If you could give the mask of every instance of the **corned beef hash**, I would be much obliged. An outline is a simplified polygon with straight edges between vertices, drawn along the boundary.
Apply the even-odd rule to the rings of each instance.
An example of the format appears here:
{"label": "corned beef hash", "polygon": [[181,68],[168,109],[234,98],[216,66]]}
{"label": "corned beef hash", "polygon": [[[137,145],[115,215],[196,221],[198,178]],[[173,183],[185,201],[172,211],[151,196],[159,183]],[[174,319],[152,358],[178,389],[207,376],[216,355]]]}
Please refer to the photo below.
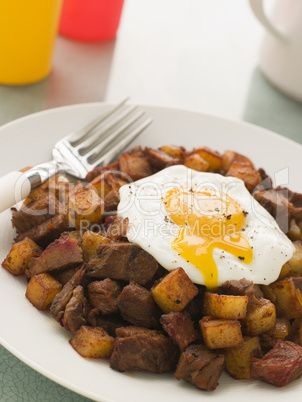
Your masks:
{"label": "corned beef hash", "polygon": [[47,310],[71,335],[70,344],[82,357],[109,359],[111,368],[121,371],[142,370],[154,373],[173,372],[176,379],[190,382],[201,390],[214,391],[223,369],[236,379],[256,378],[281,387],[302,376],[302,195],[285,188],[273,188],[272,181],[263,169],[257,169],[248,158],[233,151],[226,151],[222,154],[205,147],[188,150],[179,146],[164,146],[159,149],[137,147],[121,155],[116,163],[89,172],[85,182],[72,183],[63,174],[57,174],[29,195],[20,208],[12,208],[12,223],[17,233],[15,242],[1,266],[14,275],[27,275],[26,299],[39,310]]}

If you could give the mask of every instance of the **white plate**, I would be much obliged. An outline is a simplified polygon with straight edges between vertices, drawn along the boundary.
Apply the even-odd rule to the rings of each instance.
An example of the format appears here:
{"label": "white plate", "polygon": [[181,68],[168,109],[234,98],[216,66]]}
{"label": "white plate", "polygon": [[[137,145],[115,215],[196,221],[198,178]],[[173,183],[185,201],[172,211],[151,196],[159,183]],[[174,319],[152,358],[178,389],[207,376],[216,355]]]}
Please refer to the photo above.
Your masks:
{"label": "white plate", "polygon": [[[294,400],[302,391],[302,380],[298,380],[281,389],[253,380],[237,381],[224,374],[216,391],[208,393],[196,389],[183,381],[176,381],[171,374],[155,375],[137,372],[125,374],[110,370],[107,361],[87,360],[79,356],[68,343],[69,334],[46,313],[42,313],[31,306],[24,296],[26,285],[24,278],[16,278],[7,273],[4,269],[0,269],[1,343],[11,352],[34,369],[60,384],[83,395],[99,401],[124,402],[147,402],[162,401],[169,402],[200,401],[200,398],[211,398],[211,401],[246,401],[265,400],[272,397],[274,401]],[[148,113],[154,117],[154,122],[135,143],[158,147],[170,143],[190,147],[206,145],[220,151],[227,149],[236,150],[250,157],[258,167],[264,167],[271,176],[288,168],[290,188],[302,192],[301,172],[302,168],[302,146],[266,130],[247,124],[227,120],[195,112],[158,107],[144,106]],[[0,128],[1,149],[0,154],[1,165],[0,175],[31,165],[48,160],[53,144],[65,134],[87,122],[107,106],[103,104],[83,104],[55,109],[25,117]],[[3,260],[7,253],[14,235],[10,222],[10,211],[0,215],[0,259]],[[284,182],[283,175],[278,174],[278,180]]]}

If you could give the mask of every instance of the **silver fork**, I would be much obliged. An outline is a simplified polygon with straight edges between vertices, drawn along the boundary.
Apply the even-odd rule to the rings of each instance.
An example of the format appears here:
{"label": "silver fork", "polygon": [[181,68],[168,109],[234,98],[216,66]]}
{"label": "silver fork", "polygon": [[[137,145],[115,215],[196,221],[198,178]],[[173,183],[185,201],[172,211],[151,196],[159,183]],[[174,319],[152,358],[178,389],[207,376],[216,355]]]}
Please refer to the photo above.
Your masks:
{"label": "silver fork", "polygon": [[114,161],[121,152],[152,122],[151,118],[142,118],[145,112],[137,106],[133,105],[132,106],[126,105],[127,98],[108,112],[98,117],[82,128],[68,135],[56,143],[52,151],[53,161],[40,164],[26,171],[15,171],[8,174],[0,179],[0,212],[1,212],[11,207],[28,196],[30,192],[59,171],[67,173],[72,176],[79,179],[85,179],[87,173],[96,167],[100,166],[104,166]]}

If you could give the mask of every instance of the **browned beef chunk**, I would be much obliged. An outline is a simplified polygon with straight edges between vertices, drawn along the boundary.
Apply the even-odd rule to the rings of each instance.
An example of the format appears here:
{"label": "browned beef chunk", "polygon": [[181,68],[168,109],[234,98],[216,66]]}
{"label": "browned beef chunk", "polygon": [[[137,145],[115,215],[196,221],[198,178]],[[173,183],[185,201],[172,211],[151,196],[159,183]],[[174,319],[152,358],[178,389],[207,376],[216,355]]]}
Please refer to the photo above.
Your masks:
{"label": "browned beef chunk", "polygon": [[116,335],[116,330],[117,328],[129,326],[129,323],[126,321],[119,315],[113,314],[115,315],[106,315],[98,314],[97,310],[93,309],[88,315],[87,320],[90,326],[95,327],[100,327],[106,331],[109,335],[115,337]]}
{"label": "browned beef chunk", "polygon": [[222,294],[233,295],[243,296],[247,296],[250,304],[254,304],[258,303],[257,297],[263,297],[263,295],[260,289],[257,285],[254,285],[252,281],[251,281],[244,278],[240,280],[232,280],[224,282],[219,289]]}
{"label": "browned beef chunk", "polygon": [[251,376],[256,379],[260,379],[279,387],[284,386],[302,376],[302,347],[292,342],[288,341],[278,340],[274,347],[261,359],[252,358],[251,367]]}
{"label": "browned beef chunk", "polygon": [[276,190],[279,194],[283,196],[289,203],[291,216],[295,219],[298,223],[302,221],[302,194],[294,192],[285,187],[277,187]]}
{"label": "browned beef chunk", "polygon": [[217,354],[210,351],[203,345],[191,345],[182,353],[174,376],[178,379],[183,379],[188,382],[194,384],[197,388],[208,391],[212,391],[217,387],[219,378],[223,369],[224,363],[224,358],[223,354]]}
{"label": "browned beef chunk", "polygon": [[292,280],[294,284],[295,288],[295,289],[299,289],[301,294],[302,294],[302,277],[300,276],[298,277],[292,277]]}
{"label": "browned beef chunk", "polygon": [[273,184],[271,179],[267,174],[263,168],[259,168],[258,171],[261,177],[261,182],[257,187],[256,189],[262,191],[262,190],[271,189]]}
{"label": "browned beef chunk", "polygon": [[302,194],[298,193],[292,191],[286,187],[284,187],[278,186],[275,190],[277,191],[290,202],[292,203],[294,207],[302,207]]}
{"label": "browned beef chunk", "polygon": [[117,207],[120,201],[119,193],[115,190],[112,190],[105,196],[104,201],[104,209],[107,214],[113,214],[117,209]]}
{"label": "browned beef chunk", "polygon": [[129,282],[134,281],[141,285],[145,284],[152,279],[158,268],[158,265],[155,259],[149,254],[138,246],[132,243],[111,243],[107,244],[100,244],[97,249],[100,258],[88,260],[87,265],[87,277],[99,279],[109,278],[116,280],[120,280]]}
{"label": "browned beef chunk", "polygon": [[178,358],[178,348],[166,337],[161,333],[155,330],[151,330],[146,328],[138,327],[123,327],[116,330],[116,336],[114,348],[111,358],[110,364],[112,368],[120,371],[131,370],[142,370],[157,373],[163,373],[174,369]]}
{"label": "browned beef chunk", "polygon": [[56,198],[52,193],[49,193],[34,202],[30,205],[26,206],[19,210],[13,209],[12,217],[12,221],[13,227],[15,227],[18,233],[23,233],[40,224],[46,220],[58,214],[63,212],[62,206]]}
{"label": "browned beef chunk", "polygon": [[204,295],[206,288],[205,286],[198,286],[198,293],[188,305],[184,308],[183,312],[187,312],[191,317],[193,321],[195,321],[200,320],[202,315],[202,311],[201,307],[203,302]]}
{"label": "browned beef chunk", "polygon": [[285,187],[278,187],[274,189],[272,188],[272,184],[270,179],[265,173],[262,169],[260,169],[266,176],[265,180],[258,186],[254,195],[256,199],[263,207],[267,209],[270,214],[276,219],[279,225],[284,232],[288,231],[290,219],[294,218],[298,223],[302,221],[302,194],[294,192]]}
{"label": "browned beef chunk", "polygon": [[128,218],[124,219],[118,216],[109,216],[105,221],[105,225],[107,228],[106,233],[106,237],[110,238],[111,239],[119,239],[125,237],[127,232],[128,224]]}
{"label": "browned beef chunk", "polygon": [[114,172],[119,171],[119,162],[114,162],[114,163],[107,165],[103,167],[97,167],[95,168],[87,174],[85,180],[88,182],[90,182],[95,178],[101,174],[107,171],[111,171]]}
{"label": "browned beef chunk", "polygon": [[[257,299],[262,298],[264,296],[262,291],[260,285],[255,284],[253,285],[254,289],[254,294],[256,298],[255,304],[256,302],[257,304]],[[249,303],[252,304],[252,300],[255,300],[251,298],[249,298]],[[249,297],[249,294],[246,295]]]}
{"label": "browned beef chunk", "polygon": [[89,306],[86,298],[84,295],[84,291],[83,287],[79,285],[73,291],[72,296],[69,302],[67,303],[62,321],[63,324],[66,329],[71,331],[73,335],[77,330],[79,330],[81,326],[87,324],[86,318],[89,310]]}
{"label": "browned beef chunk", "polygon": [[290,192],[289,202],[291,203],[293,207],[291,211],[292,213],[293,218],[298,222],[301,222],[302,220],[302,194],[294,192]]}
{"label": "browned beef chunk", "polygon": [[278,340],[278,339],[274,337],[272,333],[264,333],[259,336],[259,340],[261,348],[262,353],[266,353],[274,347]]}
{"label": "browned beef chunk", "polygon": [[64,215],[55,215],[54,217],[50,218],[39,225],[34,227],[27,231],[17,236],[15,241],[19,241],[27,237],[28,237],[42,247],[46,247],[62,234],[62,233],[68,229],[65,219]]}
{"label": "browned beef chunk", "polygon": [[154,300],[150,291],[132,281],[130,284],[124,287],[117,301],[117,305],[120,312],[123,318],[136,326],[140,326],[148,328],[159,328],[159,323],[160,311],[157,306]]}
{"label": "browned beef chunk", "polygon": [[236,162],[237,161],[233,162],[226,174],[226,177],[236,177],[244,181],[245,186],[251,194],[253,192],[256,187],[260,184],[261,184],[261,176],[259,172],[254,167],[244,164],[246,163]]}
{"label": "browned beef chunk", "polygon": [[160,319],[163,328],[167,333],[174,343],[178,345],[181,351],[182,351],[190,344],[197,341],[198,337],[197,331],[195,330],[193,321],[188,313],[182,312],[170,312],[170,313],[162,315]]}
{"label": "browned beef chunk", "polygon": [[150,164],[155,171],[158,171],[170,166],[175,165],[181,164],[180,160],[160,150],[156,150],[149,148],[145,148],[145,154]]}
{"label": "browned beef chunk", "polygon": [[83,252],[79,245],[77,240],[69,237],[62,237],[57,239],[52,243],[43,251],[39,257],[31,259],[28,266],[28,271],[29,275],[35,275],[46,272],[63,269],[70,267],[74,265],[83,263]]}
{"label": "browned beef chunk", "polygon": [[293,208],[291,212],[292,217],[296,220],[296,222],[300,224],[302,220],[302,207],[300,208]]}
{"label": "browned beef chunk", "polygon": [[284,196],[281,191],[278,191],[274,189],[270,189],[263,191],[258,191],[254,193],[254,197],[275,219],[280,227],[285,233],[288,231],[291,214],[292,205]]}
{"label": "browned beef chunk", "polygon": [[120,170],[131,179],[134,181],[144,178],[152,174],[152,170],[150,164],[143,155],[122,154],[119,160]]}
{"label": "browned beef chunk", "polygon": [[64,285],[62,289],[54,298],[51,304],[50,309],[51,314],[56,320],[60,322],[64,314],[65,308],[67,304],[71,298],[73,293],[73,290],[82,283],[85,273],[85,269],[81,268],[76,271],[72,278]]}
{"label": "browned beef chunk", "polygon": [[301,208],[302,206],[302,194],[300,193],[293,192],[287,189],[288,190],[290,195],[289,197],[289,201],[292,203],[295,208]]}
{"label": "browned beef chunk", "polygon": [[101,281],[95,281],[90,283],[87,288],[88,292],[88,296],[90,304],[97,312],[101,312],[103,314],[114,314],[118,313],[117,303],[117,299],[120,294],[122,290],[121,286],[117,282],[107,278]]}
{"label": "browned beef chunk", "polygon": [[152,279],[145,284],[144,283],[144,287],[149,290],[153,287],[154,283],[158,281],[169,273],[169,271],[168,271],[160,265],[158,265],[158,268],[155,274],[152,278],[150,278]]}
{"label": "browned beef chunk", "polygon": [[78,269],[79,269],[78,266],[73,266],[73,267],[62,270],[54,271],[50,274],[54,277],[63,285],[65,285],[73,276]]}

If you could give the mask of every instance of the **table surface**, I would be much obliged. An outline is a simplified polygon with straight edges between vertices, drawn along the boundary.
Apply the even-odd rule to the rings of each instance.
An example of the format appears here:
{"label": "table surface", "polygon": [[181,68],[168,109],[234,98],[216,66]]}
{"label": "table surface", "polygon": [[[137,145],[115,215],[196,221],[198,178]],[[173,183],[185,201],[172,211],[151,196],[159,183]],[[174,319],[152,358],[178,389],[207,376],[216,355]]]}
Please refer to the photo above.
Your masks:
{"label": "table surface", "polygon": [[[82,43],[59,37],[56,46],[52,71],[49,77],[38,83],[26,86],[0,86],[0,125],[25,115],[47,109],[71,104],[102,101],[116,102],[128,96],[136,103],[181,107],[219,115],[238,120],[244,120],[269,129],[296,141],[302,143],[302,104],[283,95],[267,83],[258,67],[258,54],[263,34],[263,30],[253,16],[246,1],[240,0],[164,0],[126,0],[117,39],[102,43]],[[0,346],[0,401],[84,401],[89,400],[54,383],[25,365]]]}

